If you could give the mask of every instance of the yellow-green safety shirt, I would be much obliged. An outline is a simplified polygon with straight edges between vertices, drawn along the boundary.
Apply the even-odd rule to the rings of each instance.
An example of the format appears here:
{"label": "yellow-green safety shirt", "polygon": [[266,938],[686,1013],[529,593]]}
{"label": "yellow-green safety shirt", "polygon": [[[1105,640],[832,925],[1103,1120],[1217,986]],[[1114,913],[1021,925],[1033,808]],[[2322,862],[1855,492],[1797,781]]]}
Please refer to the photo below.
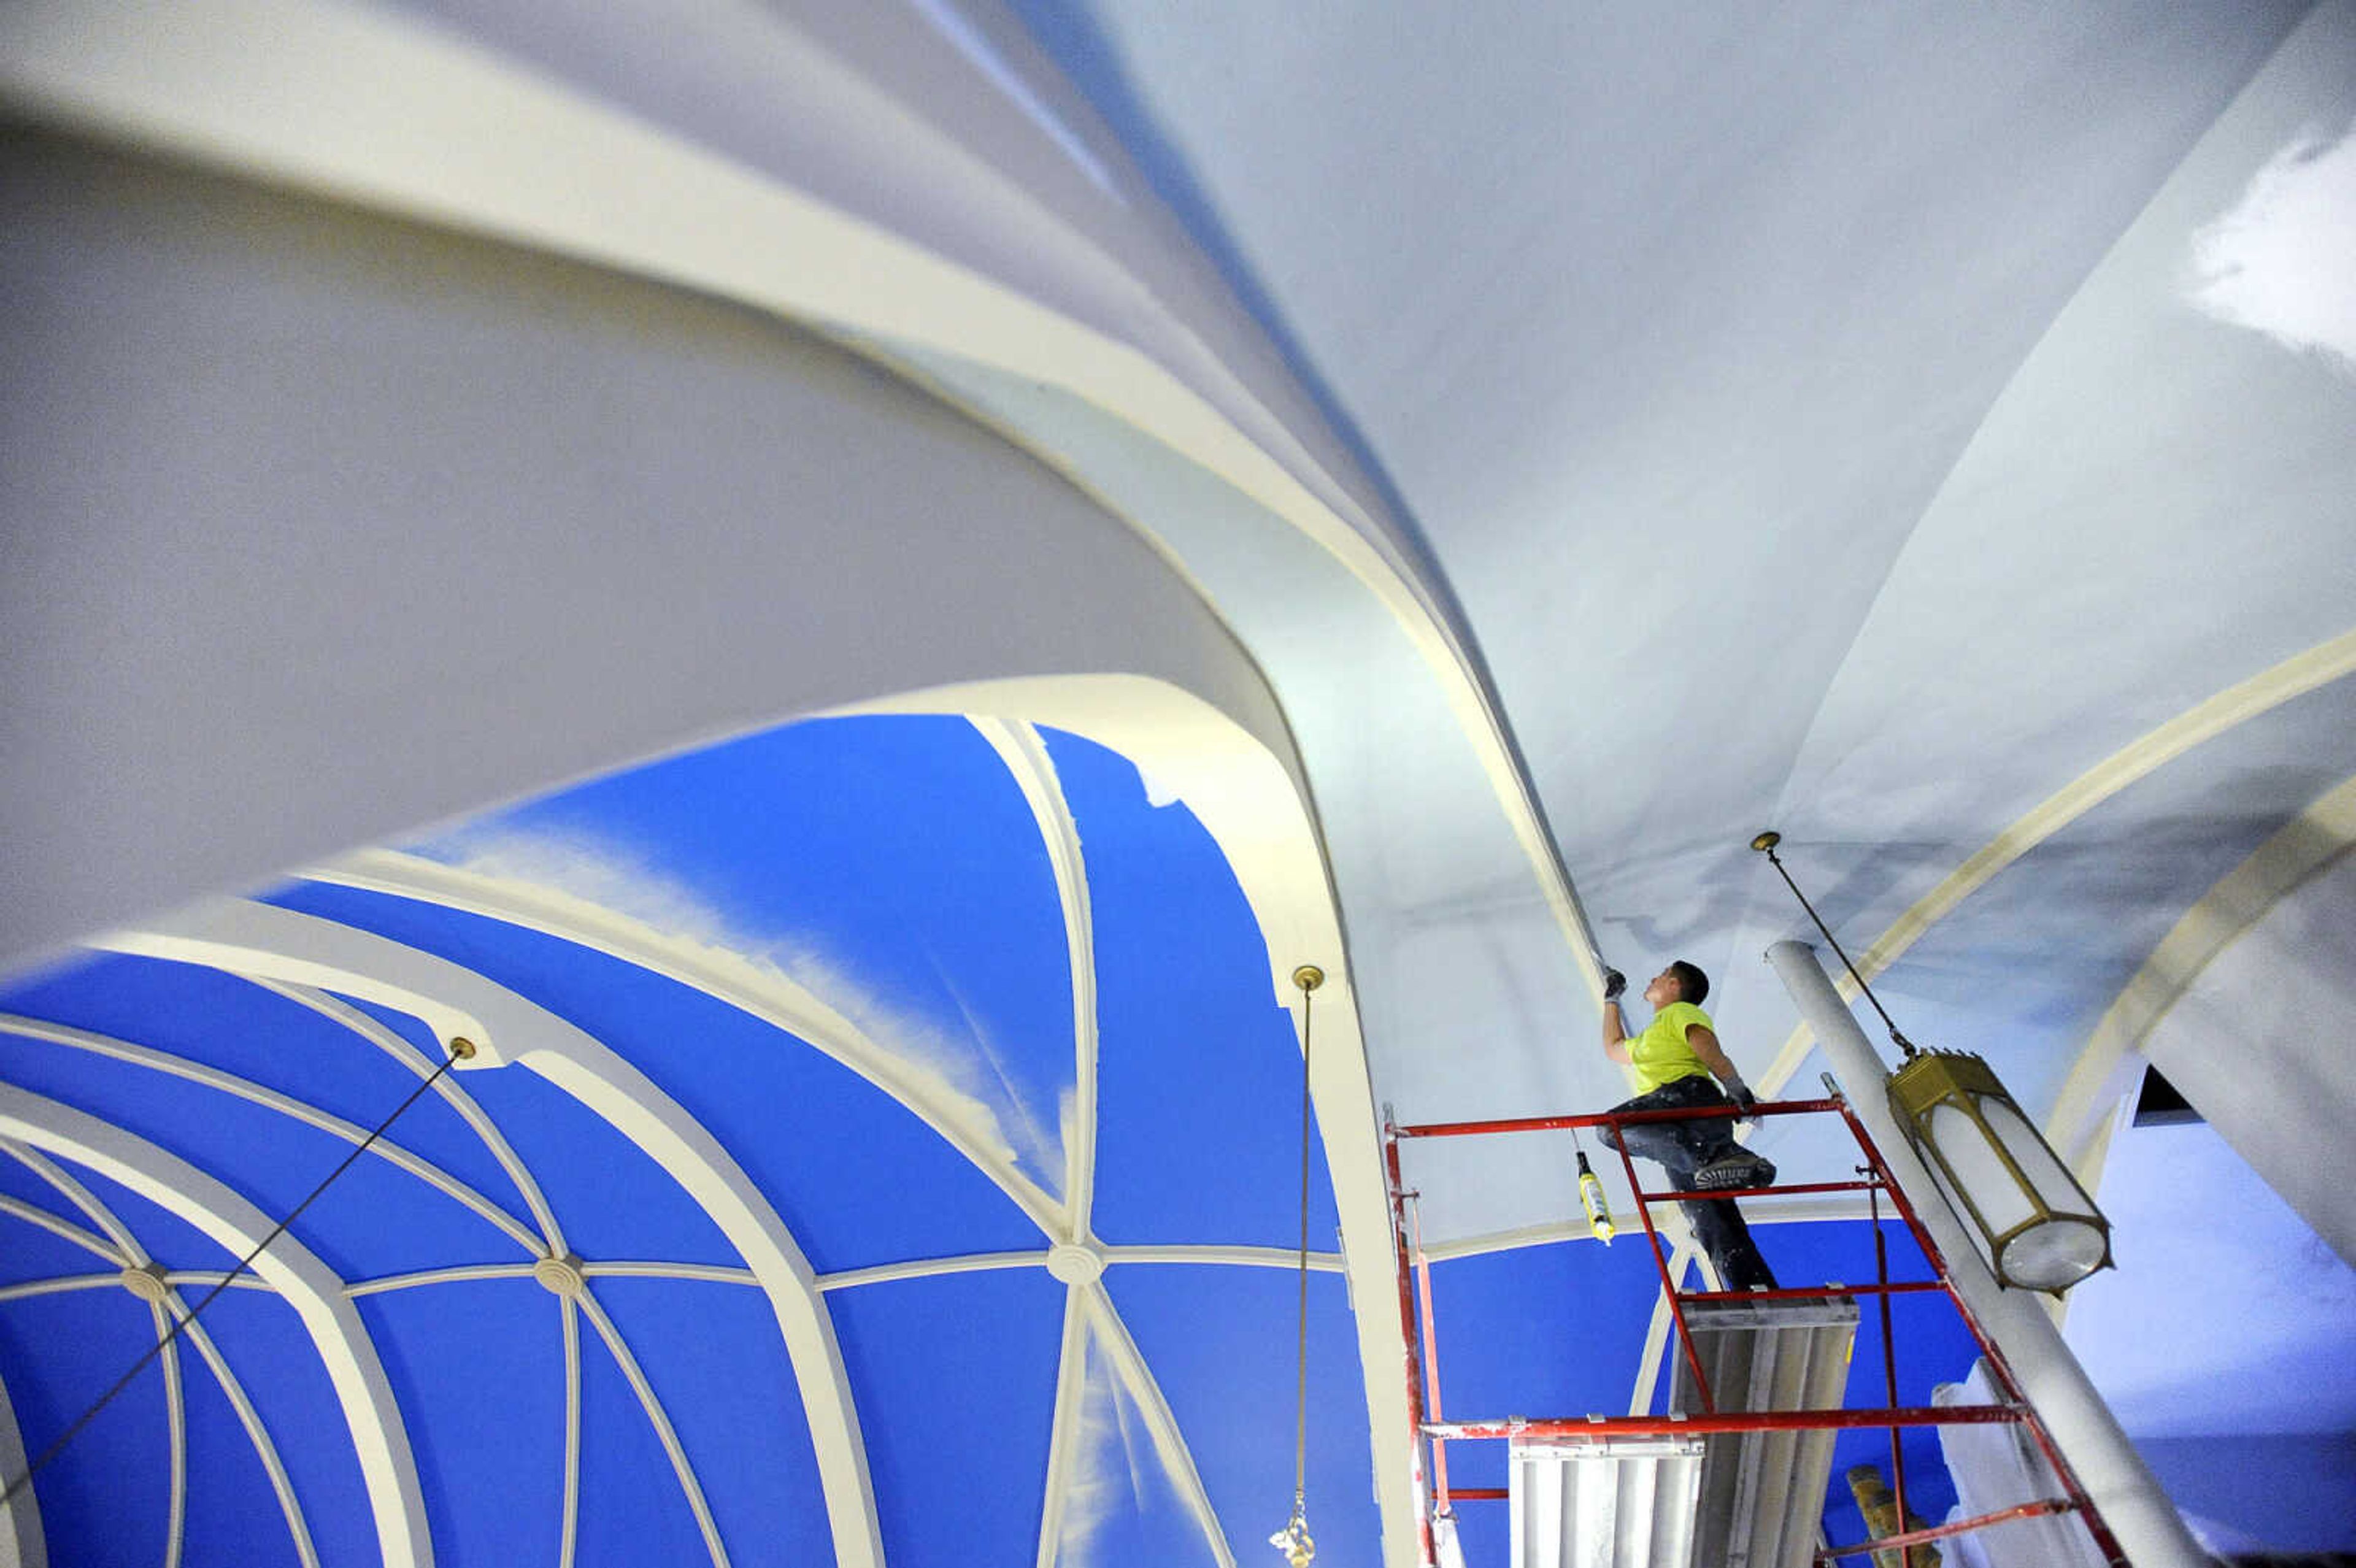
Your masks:
{"label": "yellow-green safety shirt", "polygon": [[1709,1071],[1687,1042],[1687,1032],[1694,1024],[1711,1029],[1711,1019],[1697,1006],[1678,1000],[1661,1008],[1642,1033],[1633,1037],[1627,1041],[1629,1060],[1639,1079],[1642,1092],[1648,1093],[1683,1078],[1709,1074]]}

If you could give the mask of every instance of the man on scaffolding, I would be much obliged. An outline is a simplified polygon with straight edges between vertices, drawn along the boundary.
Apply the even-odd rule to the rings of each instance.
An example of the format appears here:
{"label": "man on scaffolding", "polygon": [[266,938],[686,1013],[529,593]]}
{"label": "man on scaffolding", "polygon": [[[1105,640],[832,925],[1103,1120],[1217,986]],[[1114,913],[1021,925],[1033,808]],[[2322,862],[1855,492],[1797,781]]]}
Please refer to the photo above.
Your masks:
{"label": "man on scaffolding", "polygon": [[[1678,959],[1650,982],[1642,995],[1656,1009],[1649,1025],[1633,1039],[1628,1033],[1619,1000],[1627,981],[1617,970],[1604,970],[1605,999],[1601,1022],[1603,1050],[1612,1060],[1633,1068],[1643,1092],[1612,1108],[1617,1113],[1734,1106],[1748,1114],[1758,1102],[1723,1051],[1700,1003],[1708,992],[1708,978],[1699,967]],[[1703,1191],[1766,1187],[1774,1181],[1774,1164],[1733,1140],[1730,1116],[1644,1123],[1625,1127],[1624,1138],[1609,1126],[1600,1132],[1606,1145],[1661,1164],[1676,1191]],[[1775,1289],[1775,1278],[1760,1254],[1734,1200],[1681,1200],[1680,1207],[1725,1290]]]}

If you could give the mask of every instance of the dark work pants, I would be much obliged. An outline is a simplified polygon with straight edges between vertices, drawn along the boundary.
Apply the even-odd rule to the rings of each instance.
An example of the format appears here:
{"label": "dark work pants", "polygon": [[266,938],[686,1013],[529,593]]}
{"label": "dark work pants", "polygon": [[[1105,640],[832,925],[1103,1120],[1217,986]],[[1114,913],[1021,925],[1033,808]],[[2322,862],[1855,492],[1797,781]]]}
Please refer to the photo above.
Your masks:
{"label": "dark work pants", "polygon": [[[1775,1288],[1777,1281],[1757,1250],[1737,1204],[1730,1200],[1683,1200],[1679,1205],[1725,1289]],[[1661,1164],[1676,1190],[1692,1191],[1694,1173],[1702,1166],[1735,1148],[1730,1117],[1689,1122],[1666,1121],[1636,1125],[1624,1129],[1626,1153]],[[1612,1107],[1614,1112],[1635,1112],[1724,1105],[1730,1103],[1708,1076],[1693,1074]],[[1613,1128],[1600,1128],[1600,1140],[1613,1149],[1622,1146]]]}

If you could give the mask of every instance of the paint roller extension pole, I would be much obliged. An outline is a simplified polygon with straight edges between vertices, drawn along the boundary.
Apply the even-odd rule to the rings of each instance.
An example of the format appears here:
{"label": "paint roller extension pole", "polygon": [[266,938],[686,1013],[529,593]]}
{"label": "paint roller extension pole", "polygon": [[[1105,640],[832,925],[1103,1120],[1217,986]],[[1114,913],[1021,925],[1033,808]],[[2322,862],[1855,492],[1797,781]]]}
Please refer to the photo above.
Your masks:
{"label": "paint roller extension pole", "polygon": [[1893,1180],[1912,1201],[1925,1229],[1944,1254],[1954,1285],[2008,1361],[2016,1380],[2135,1568],[2207,1568],[2210,1563],[2052,1323],[2029,1291],[2002,1289],[1946,1204],[1890,1112],[1882,1087],[1889,1072],[1809,946],[1794,940],[1776,943],[1766,954],[1847,1093],[1853,1111],[1878,1145]]}

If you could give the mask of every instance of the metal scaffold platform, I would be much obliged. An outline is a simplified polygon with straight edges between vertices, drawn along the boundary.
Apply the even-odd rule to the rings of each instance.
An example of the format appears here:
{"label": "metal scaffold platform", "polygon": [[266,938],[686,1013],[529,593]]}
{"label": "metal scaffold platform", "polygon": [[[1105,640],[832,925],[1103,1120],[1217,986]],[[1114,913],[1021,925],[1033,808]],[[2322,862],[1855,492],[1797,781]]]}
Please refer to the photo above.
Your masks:
{"label": "metal scaffold platform", "polygon": [[[1414,1237],[1399,1150],[1406,1140],[1598,1128],[1740,1114],[1732,1107],[1400,1125],[1386,1118],[1385,1143],[1419,1488],[1429,1497],[1420,1536],[1425,1568],[1440,1568],[1458,1502],[1505,1503],[1512,1511],[1513,1568],[1832,1568],[1845,1559],[1925,1568],[1930,1557],[1913,1547],[2022,1518],[2074,1514],[2108,1562],[2124,1565],[2125,1556],[1998,1350],[1954,1285],[1944,1260],[1845,1098],[1760,1104],[1757,1116],[1839,1115],[1863,1157],[1853,1179],[1709,1192],[1707,1199],[1763,1199],[1844,1192],[1865,1194],[1876,1248],[1874,1282],[1803,1289],[1726,1291],[1678,1289],[1651,1206],[1697,1199],[1695,1192],[1646,1190],[1624,1150],[1620,1155],[1676,1335],[1679,1356],[1665,1414],[1447,1419],[1441,1414],[1437,1370],[1439,1341],[1428,1263]],[[1820,1541],[1835,1439],[1843,1430],[1888,1429],[1897,1521],[1906,1520],[1902,1429],[1974,1424],[2013,1424],[2027,1434],[2058,1483],[2061,1495],[1987,1514],[1832,1547]],[[1907,1294],[1944,1295],[1976,1339],[2000,1399],[1987,1404],[1900,1407],[1890,1328],[1890,1299]],[[1878,1312],[1887,1403],[1868,1408],[1844,1407],[1852,1347],[1866,1301]],[[1500,1440],[1509,1445],[1509,1487],[1450,1488],[1446,1466],[1449,1444]],[[1881,1217],[1883,1200],[1910,1232],[1933,1278],[1891,1281]]]}

